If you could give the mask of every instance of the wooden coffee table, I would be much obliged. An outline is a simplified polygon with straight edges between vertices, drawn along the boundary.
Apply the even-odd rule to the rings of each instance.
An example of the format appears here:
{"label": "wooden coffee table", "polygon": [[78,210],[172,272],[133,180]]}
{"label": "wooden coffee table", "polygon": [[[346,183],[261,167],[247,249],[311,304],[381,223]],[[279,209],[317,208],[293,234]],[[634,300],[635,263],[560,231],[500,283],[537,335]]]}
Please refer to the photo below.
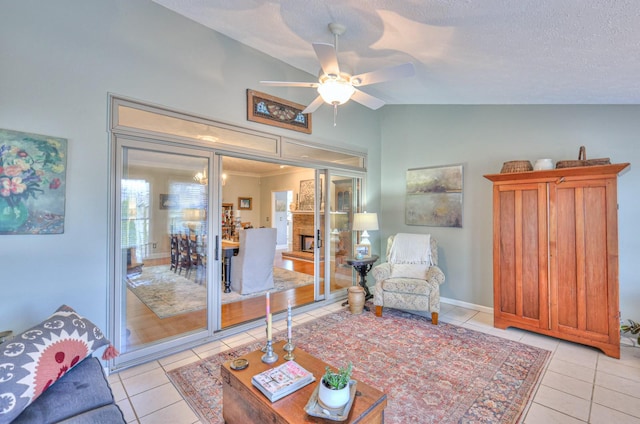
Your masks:
{"label": "wooden coffee table", "polygon": [[[325,371],[327,364],[298,348],[294,349],[295,361],[307,370],[314,374],[316,381],[277,401],[272,403],[256,388],[251,383],[252,376],[283,363],[283,357],[285,353],[283,349],[284,341],[274,344],[274,351],[280,356],[275,364],[265,364],[260,360],[264,352],[258,351],[241,356],[249,361],[249,365],[246,369],[237,371],[230,368],[230,360],[221,365],[221,374],[223,381],[223,417],[226,424],[275,423],[336,423],[336,421],[310,416],[305,412],[304,408]],[[357,393],[347,419],[342,423],[384,423],[384,409],[387,404],[386,394],[358,380],[356,389]]]}

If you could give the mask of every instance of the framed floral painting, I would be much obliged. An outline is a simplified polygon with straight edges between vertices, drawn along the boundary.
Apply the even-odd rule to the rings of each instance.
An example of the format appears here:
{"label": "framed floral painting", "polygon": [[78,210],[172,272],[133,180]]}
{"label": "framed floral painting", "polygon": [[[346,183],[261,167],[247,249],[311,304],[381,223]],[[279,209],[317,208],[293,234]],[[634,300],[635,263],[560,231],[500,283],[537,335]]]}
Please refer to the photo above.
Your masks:
{"label": "framed floral painting", "polygon": [[67,139],[0,129],[0,235],[15,234],[60,234],[64,232],[66,174]]}

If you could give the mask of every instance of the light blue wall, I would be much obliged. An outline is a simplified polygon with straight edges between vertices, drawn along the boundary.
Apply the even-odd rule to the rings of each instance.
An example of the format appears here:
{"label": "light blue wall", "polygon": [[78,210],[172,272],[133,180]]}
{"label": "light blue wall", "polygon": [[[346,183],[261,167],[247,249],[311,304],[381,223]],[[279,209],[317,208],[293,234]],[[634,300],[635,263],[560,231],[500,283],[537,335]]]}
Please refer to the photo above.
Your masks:
{"label": "light blue wall", "polygon": [[[640,214],[639,184],[640,176],[636,169],[639,162],[638,135],[640,131],[640,106],[602,106],[572,105],[562,106],[533,105],[529,106],[385,106],[382,115],[382,219],[383,238],[396,232],[430,232],[440,241],[440,262],[448,279],[441,288],[443,296],[492,308],[492,183],[482,175],[500,173],[503,162],[513,160],[534,160],[548,157],[554,160],[577,159],[579,146],[585,144],[588,158],[610,157],[613,162],[631,162],[632,166],[620,177],[618,186],[619,224],[620,303],[623,318],[640,319],[640,244],[637,218]],[[404,226],[404,206],[405,178],[407,169],[460,163],[464,165],[464,207],[463,228]]]}
{"label": "light blue wall", "polygon": [[[379,163],[379,127],[373,112],[357,104],[350,104],[340,108],[338,126],[334,128],[331,107],[322,107],[313,117],[313,134],[309,136],[246,121],[246,88],[252,88],[305,104],[315,97],[313,90],[260,88],[259,79],[313,81],[314,76],[296,70],[146,0],[80,1],[0,0],[0,128],[50,135],[69,139],[65,232],[61,235],[35,236],[0,236],[0,329],[22,330],[40,321],[65,302],[107,330],[108,256],[107,214],[109,169],[108,156],[108,92],[231,123],[300,139],[368,150],[373,163]],[[371,195],[379,199],[379,167],[374,167],[370,174]]]}
{"label": "light blue wall", "polygon": [[[312,90],[259,87],[258,80],[313,80],[314,76],[305,74],[147,1],[0,0],[0,127],[61,137],[69,139],[65,234],[45,236],[0,236],[0,328],[19,330],[36,323],[64,302],[74,307],[105,329],[107,317],[107,231],[108,175],[107,93],[113,93],[264,131],[334,145],[369,150],[368,212],[380,211],[381,230],[373,233],[374,253],[384,248],[386,236],[399,231],[430,231],[441,241],[441,263],[447,274],[442,296],[492,307],[491,210],[491,184],[481,175],[499,172],[503,161],[548,156],[555,160],[575,158],[579,144],[586,144],[589,157],[610,156],[614,161],[638,163],[639,155],[633,148],[640,130],[640,106],[386,106],[376,113],[352,102],[340,108],[337,127],[333,127],[331,108],[325,106],[313,115],[313,134],[309,136],[246,121],[246,88],[252,88],[305,104],[314,98]],[[404,181],[407,168],[463,163],[465,174],[464,227],[460,229],[404,226]],[[636,187],[639,178],[633,168],[620,178],[620,282],[623,317],[639,318],[639,266],[634,263],[640,252],[635,219],[640,208]]]}

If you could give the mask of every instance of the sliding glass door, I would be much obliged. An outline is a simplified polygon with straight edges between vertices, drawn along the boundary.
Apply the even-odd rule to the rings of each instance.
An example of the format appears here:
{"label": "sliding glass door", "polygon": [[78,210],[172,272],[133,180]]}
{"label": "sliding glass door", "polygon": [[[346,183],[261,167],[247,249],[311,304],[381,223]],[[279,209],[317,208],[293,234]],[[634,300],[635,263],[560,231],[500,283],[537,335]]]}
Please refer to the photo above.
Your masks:
{"label": "sliding glass door", "polygon": [[[314,260],[316,256],[314,221],[314,181],[315,169],[238,157],[222,156],[221,173],[226,176],[220,191],[222,229],[221,234],[221,244],[226,268],[227,258],[230,265],[230,290],[221,293],[220,312],[222,330],[264,320],[265,294],[270,291],[272,313],[277,314],[286,310],[289,303],[295,308],[313,303],[318,299],[315,293],[316,281],[321,281],[314,267]],[[269,229],[275,234],[274,243],[266,245],[259,240],[250,242],[252,235]],[[246,291],[243,287],[243,280],[255,280],[259,274],[266,277]],[[268,262],[272,262],[272,269],[264,273]],[[262,247],[256,249],[256,242]]]}
{"label": "sliding glass door", "polygon": [[118,138],[116,193],[115,243],[116,281],[115,295],[118,312],[119,348],[122,360],[166,348],[171,345],[183,342],[190,337],[203,337],[211,324],[208,320],[211,299],[208,288],[211,262],[209,258],[210,228],[208,221],[210,210],[208,174],[211,160],[210,153],[195,149],[173,148],[148,141]]}
{"label": "sliding glass door", "polygon": [[327,234],[326,240],[328,245],[326,251],[327,260],[324,265],[324,273],[329,276],[327,283],[327,290],[330,296],[340,293],[353,284],[353,268],[346,263],[347,258],[353,257],[353,247],[356,242],[352,229],[353,219],[353,213],[359,211],[362,193],[362,179],[352,175],[330,172],[326,189],[327,195],[323,200],[323,204],[329,205],[320,212],[324,215],[325,224],[322,232]]}
{"label": "sliding glass door", "polygon": [[113,370],[148,360],[220,337],[224,334],[254,327],[264,318],[264,290],[245,292],[231,284],[233,269],[240,270],[241,236],[243,230],[273,227],[279,235],[273,265],[274,287],[271,291],[271,306],[274,313],[285,311],[289,303],[298,307],[342,295],[349,284],[349,268],[344,265],[344,258],[352,255],[351,213],[359,207],[361,181],[366,169],[366,154],[286,138],[134,101],[110,96],[111,140],[110,263],[110,335],[121,355],[113,362]]}

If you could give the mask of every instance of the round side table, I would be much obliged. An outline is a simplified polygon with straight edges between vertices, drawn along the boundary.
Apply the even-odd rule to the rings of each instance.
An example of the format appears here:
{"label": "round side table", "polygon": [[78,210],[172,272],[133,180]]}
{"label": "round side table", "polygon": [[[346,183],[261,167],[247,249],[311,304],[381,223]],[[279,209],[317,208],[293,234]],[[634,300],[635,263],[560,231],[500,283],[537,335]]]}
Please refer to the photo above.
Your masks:
{"label": "round side table", "polygon": [[[373,297],[368,288],[366,284],[366,277],[369,272],[372,268],[375,262],[379,259],[379,255],[372,255],[372,256],[360,259],[356,258],[348,258],[345,260],[347,264],[351,265],[358,273],[360,277],[359,284],[365,291],[365,302]],[[369,309],[365,304],[364,309],[368,311]]]}

